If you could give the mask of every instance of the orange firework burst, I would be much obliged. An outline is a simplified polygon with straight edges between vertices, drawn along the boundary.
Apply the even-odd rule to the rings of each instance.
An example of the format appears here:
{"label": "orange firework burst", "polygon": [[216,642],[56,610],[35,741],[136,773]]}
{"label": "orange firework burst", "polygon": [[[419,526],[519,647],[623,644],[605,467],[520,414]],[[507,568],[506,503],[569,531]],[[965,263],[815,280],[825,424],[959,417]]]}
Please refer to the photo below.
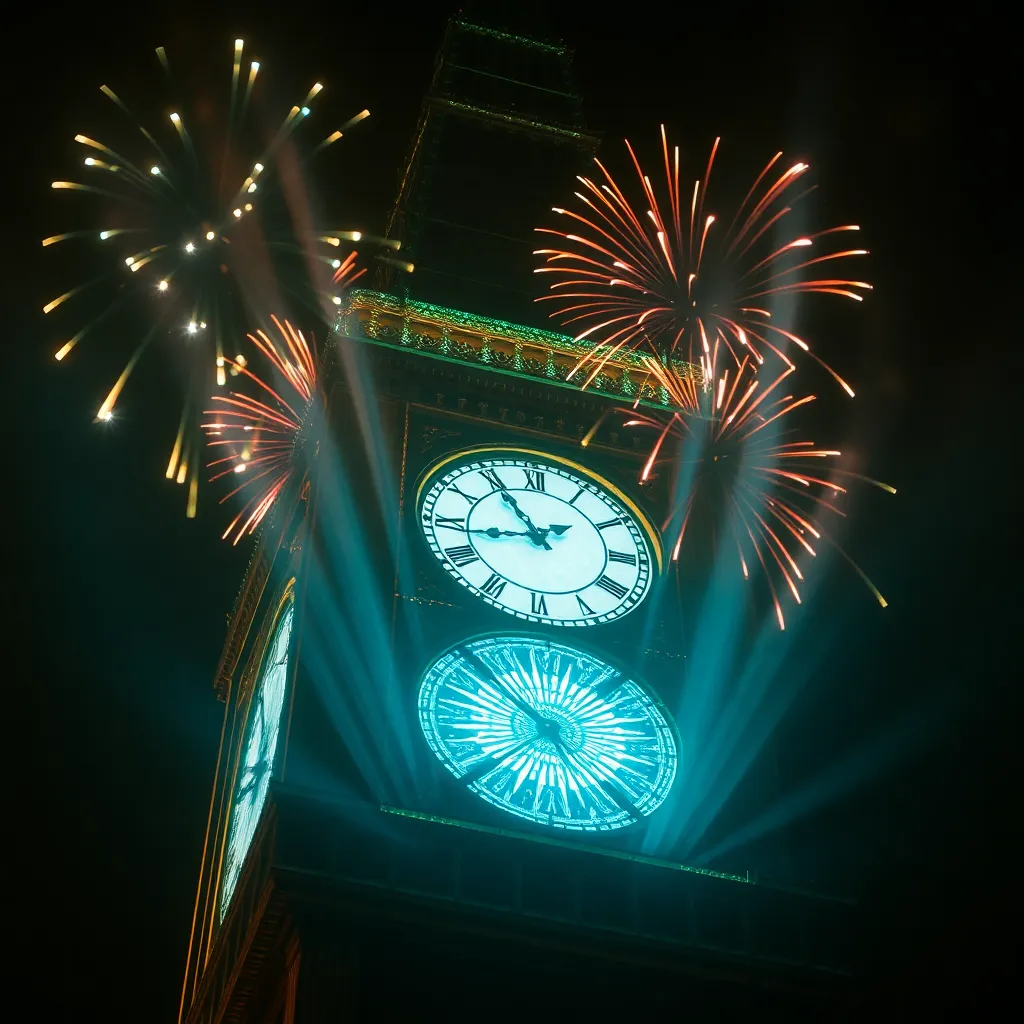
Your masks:
{"label": "orange firework burst", "polygon": [[667,194],[660,199],[627,139],[626,146],[640,182],[645,213],[639,213],[602,163],[595,160],[604,181],[578,177],[583,189],[574,194],[586,206],[583,213],[554,207],[554,212],[574,222],[569,232],[537,227],[536,231],[556,237],[558,247],[535,250],[545,261],[535,272],[556,275],[548,294],[535,301],[552,301],[561,324],[578,328],[577,340],[592,339],[593,347],[572,373],[588,367],[585,388],[620,351],[638,349],[652,353],[668,368],[678,359],[699,364],[707,377],[714,347],[726,350],[736,368],[746,356],[759,366],[770,352],[792,367],[786,349],[792,344],[823,366],[852,398],[854,390],[812,352],[804,339],[772,322],[771,303],[787,295],[814,293],[838,295],[860,301],[867,282],[816,274],[823,265],[866,254],[866,249],[837,249],[802,258],[859,226],[845,225],[809,234],[786,234],[793,204],[810,190],[794,195],[792,190],[810,168],[800,161],[780,171],[781,151],[772,158],[757,177],[724,231],[715,213],[707,212],[708,184],[720,140],[716,138],[703,176],[686,196],[681,190],[679,148],[670,149],[663,126],[661,136]]}
{"label": "orange firework burst", "polygon": [[[276,343],[263,329],[246,336],[271,365],[278,383],[274,387],[251,370],[243,354],[224,361],[232,376],[241,376],[255,384],[255,395],[233,391],[211,397],[218,407],[203,413],[216,419],[201,425],[207,437],[207,445],[219,455],[207,464],[211,482],[234,473],[244,476],[241,483],[220,499],[222,503],[244,492],[249,498],[224,532],[223,540],[234,534],[232,544],[256,530],[297,470],[296,454],[302,446],[304,428],[318,395],[319,361],[313,336],[308,343],[302,331],[271,316],[282,342]],[[348,289],[367,272],[358,266],[355,251],[339,262],[332,281],[341,288]]]}
{"label": "orange firework burst", "polygon": [[[217,419],[201,425],[208,438],[207,443],[219,456],[208,463],[211,482],[233,473],[243,475],[243,481],[222,498],[221,503],[244,491],[248,496],[247,501],[225,530],[223,539],[233,535],[233,544],[255,531],[295,472],[296,456],[305,423],[316,394],[318,369],[314,339],[307,342],[302,332],[272,316],[284,345],[277,344],[262,330],[247,336],[269,362],[285,385],[279,391],[251,371],[242,355],[230,361],[231,371],[252,381],[259,389],[260,398],[234,391],[212,396],[218,408],[205,412]],[[287,399],[280,393],[287,388],[291,393]]]}
{"label": "orange firework burst", "polygon": [[[752,551],[766,575],[780,628],[786,626],[774,578],[780,578],[799,604],[804,576],[799,561],[817,554],[816,545],[823,540],[833,545],[853,567],[884,608],[887,602],[856,563],[826,533],[820,522],[822,513],[844,514],[837,504],[847,490],[839,481],[860,480],[895,494],[893,487],[833,465],[841,452],[818,447],[812,440],[793,440],[787,417],[816,398],[812,395],[797,397],[784,391],[794,368],[785,367],[768,383],[763,385],[749,354],[717,377],[713,361],[702,384],[664,368],[656,358],[646,360],[653,378],[680,410],[667,417],[632,411],[626,425],[651,428],[659,432],[640,476],[644,481],[660,461],[677,463],[677,502],[664,528],[676,534],[672,558],[676,562],[697,510],[723,520],[736,545],[742,574],[749,579],[748,555]],[[681,449],[670,457],[661,455],[669,438],[677,441]]]}

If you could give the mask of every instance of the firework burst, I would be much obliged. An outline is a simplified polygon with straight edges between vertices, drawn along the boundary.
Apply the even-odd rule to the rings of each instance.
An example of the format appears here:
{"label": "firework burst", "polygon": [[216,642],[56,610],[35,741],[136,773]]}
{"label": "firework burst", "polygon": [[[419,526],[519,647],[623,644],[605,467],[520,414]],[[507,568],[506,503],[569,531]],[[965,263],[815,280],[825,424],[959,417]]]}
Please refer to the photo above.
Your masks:
{"label": "firework burst", "polygon": [[804,235],[789,229],[794,204],[811,190],[796,191],[809,167],[800,161],[784,169],[781,151],[767,163],[728,222],[709,210],[708,186],[720,140],[716,139],[703,175],[685,194],[681,185],[679,148],[670,148],[663,126],[661,132],[665,187],[659,194],[627,140],[626,146],[639,181],[639,203],[634,205],[600,161],[598,181],[579,176],[581,212],[558,208],[553,211],[570,222],[566,230],[535,229],[557,240],[557,247],[535,250],[545,263],[534,271],[555,276],[550,293],[538,299],[555,305],[551,315],[594,345],[573,372],[586,371],[585,388],[618,353],[636,349],[656,356],[664,368],[682,360],[699,365],[708,378],[713,349],[719,345],[737,368],[745,357],[760,367],[768,356],[794,366],[787,352],[794,346],[824,367],[852,398],[853,390],[838,374],[816,356],[804,339],[773,322],[770,306],[784,296],[815,293],[836,295],[859,301],[870,284],[820,272],[842,261],[866,254],[866,250],[831,245],[859,227],[849,224]]}
{"label": "firework burst", "polygon": [[246,335],[268,364],[275,381],[271,383],[253,371],[242,354],[230,361],[231,369],[251,385],[247,392],[235,391],[213,394],[214,408],[204,411],[213,420],[201,424],[213,457],[207,464],[211,482],[227,477],[241,476],[241,481],[220,499],[222,503],[244,494],[244,504],[221,536],[235,544],[258,528],[280,494],[303,470],[297,456],[303,445],[305,428],[314,402],[318,401],[319,363],[314,337],[307,341],[303,332],[272,315],[271,319],[281,340],[276,341],[264,330]]}
{"label": "firework burst", "polygon": [[[794,368],[785,366],[774,378],[759,376],[749,353],[717,376],[713,360],[708,363],[709,374],[701,385],[664,367],[656,357],[646,358],[650,373],[678,410],[667,416],[632,410],[625,425],[656,430],[656,437],[641,473],[641,482],[649,479],[656,466],[667,463],[677,466],[676,504],[663,527],[674,537],[672,560],[676,561],[697,517],[725,523],[725,534],[732,538],[743,577],[749,579],[752,564],[759,564],[768,583],[780,629],[786,626],[776,583],[779,579],[797,603],[801,603],[802,563],[816,556],[821,543],[831,544],[857,572],[882,607],[887,606],[883,596],[856,563],[827,533],[821,521],[828,514],[845,516],[839,505],[850,481],[864,481],[895,495],[893,487],[836,466],[841,453],[795,437],[788,421],[794,412],[815,400],[815,395],[795,396],[787,391]],[[670,439],[679,447],[669,455],[663,454]]]}
{"label": "firework burst", "polygon": [[[116,148],[84,133],[74,136],[82,156],[82,179],[51,183],[60,195],[77,194],[89,200],[89,220],[102,218],[98,226],[58,233],[43,240],[42,246],[90,244],[89,262],[107,269],[46,303],[42,311],[57,319],[74,307],[81,313],[76,333],[62,341],[54,356],[61,362],[90,334],[125,336],[141,321],[147,327],[97,411],[96,420],[110,420],[132,370],[154,341],[160,342],[185,381],[185,401],[165,476],[187,486],[187,515],[195,515],[199,477],[200,409],[212,386],[225,387],[229,372],[239,372],[237,361],[225,358],[225,340],[241,336],[250,317],[266,315],[257,305],[276,301],[282,293],[323,313],[341,300],[333,290],[332,272],[344,274],[344,246],[366,239],[359,232],[315,227],[302,184],[307,162],[332,145],[370,112],[363,110],[307,148],[299,148],[323,93],[322,83],[314,82],[300,103],[290,106],[281,122],[264,120],[259,60],[243,61],[244,42],[234,41],[229,98],[219,118],[200,89],[193,104],[165,107],[160,126],[151,131],[110,86],[100,86],[103,95],[125,138]],[[173,96],[175,89],[167,54],[162,46],[155,51]]]}

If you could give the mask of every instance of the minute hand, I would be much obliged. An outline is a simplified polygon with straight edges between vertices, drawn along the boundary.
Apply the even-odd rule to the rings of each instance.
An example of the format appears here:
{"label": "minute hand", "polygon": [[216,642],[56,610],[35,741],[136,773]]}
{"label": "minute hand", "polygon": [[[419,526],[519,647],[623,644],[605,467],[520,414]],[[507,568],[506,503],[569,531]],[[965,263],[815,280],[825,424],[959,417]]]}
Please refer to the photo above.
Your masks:
{"label": "minute hand", "polygon": [[552,550],[550,546],[547,542],[546,537],[547,531],[542,531],[537,528],[528,515],[521,509],[516,500],[508,491],[503,489],[501,492],[503,500],[511,507],[519,519],[526,524],[530,532],[530,536],[534,543],[548,550]]}

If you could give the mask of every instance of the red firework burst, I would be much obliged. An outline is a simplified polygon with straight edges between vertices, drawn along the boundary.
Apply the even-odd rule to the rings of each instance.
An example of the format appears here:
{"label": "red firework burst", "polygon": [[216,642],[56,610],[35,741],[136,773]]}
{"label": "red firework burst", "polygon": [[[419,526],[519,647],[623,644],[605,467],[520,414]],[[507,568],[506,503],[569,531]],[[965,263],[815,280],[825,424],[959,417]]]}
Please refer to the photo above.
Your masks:
{"label": "red firework burst", "polygon": [[[209,446],[219,456],[207,464],[211,482],[233,473],[243,475],[243,481],[220,499],[222,503],[244,492],[248,500],[223,533],[224,540],[233,534],[233,544],[255,531],[298,470],[296,456],[310,411],[318,396],[319,360],[313,335],[308,342],[302,331],[271,316],[281,340],[276,343],[263,329],[246,336],[269,363],[277,382],[275,387],[252,371],[243,355],[225,361],[230,373],[252,382],[255,394],[233,391],[211,397],[218,407],[204,411],[215,420],[201,424]],[[339,264],[333,276],[333,282],[346,290],[365,274],[366,268],[357,267],[357,253],[352,252]]]}
{"label": "red firework burst", "polygon": [[[816,398],[812,395],[796,397],[784,388],[794,369],[787,366],[767,384],[763,384],[748,353],[735,370],[731,367],[716,377],[714,361],[703,385],[664,368],[656,357],[647,360],[653,378],[680,410],[667,417],[632,411],[626,425],[651,428],[659,432],[640,476],[645,481],[659,462],[673,462],[689,481],[663,528],[675,533],[672,560],[677,561],[696,508],[718,509],[736,546],[744,578],[751,576],[747,555],[752,551],[767,578],[780,628],[785,629],[785,619],[773,577],[781,578],[799,604],[804,576],[799,560],[816,556],[819,542],[829,542],[854,568],[883,608],[887,605],[883,596],[851,557],[829,537],[821,523],[822,514],[846,515],[837,504],[848,491],[839,481],[860,480],[895,494],[892,486],[837,467],[834,463],[841,452],[819,447],[811,440],[794,440],[787,417]],[[669,437],[681,446],[671,457],[661,456]]]}
{"label": "red firework burst", "polygon": [[[233,473],[243,475],[242,482],[219,499],[222,503],[243,492],[248,496],[246,502],[224,532],[224,540],[233,535],[233,544],[257,529],[296,470],[296,452],[300,435],[316,393],[318,372],[315,344],[289,323],[271,317],[282,339],[276,343],[263,329],[247,336],[285,383],[278,390],[250,370],[243,355],[229,361],[230,371],[254,383],[260,397],[235,391],[212,396],[218,407],[206,411],[206,415],[216,417],[215,421],[202,423],[208,446],[219,455],[207,464],[211,482]],[[281,394],[285,390],[290,392],[287,399]]]}
{"label": "red firework burst", "polygon": [[611,359],[624,350],[647,350],[669,368],[678,359],[700,364],[707,378],[713,349],[720,344],[738,368],[745,355],[759,366],[770,352],[790,368],[793,364],[785,350],[790,342],[824,367],[852,398],[854,391],[838,374],[814,354],[805,340],[772,322],[771,303],[786,295],[815,293],[837,295],[860,301],[868,282],[816,275],[821,265],[867,254],[865,249],[836,249],[801,260],[805,249],[834,242],[836,235],[860,229],[848,224],[805,235],[794,234],[778,245],[778,233],[785,235],[794,204],[812,189],[793,195],[793,189],[810,168],[801,161],[779,172],[780,151],[762,170],[722,232],[717,214],[706,212],[709,180],[720,140],[716,138],[703,177],[686,197],[681,191],[679,148],[670,149],[663,126],[661,132],[666,188],[661,200],[627,139],[626,146],[640,182],[643,205],[634,206],[601,161],[596,161],[604,181],[578,177],[583,189],[574,193],[586,209],[582,213],[555,207],[554,212],[576,224],[569,232],[539,227],[536,231],[558,238],[558,247],[535,250],[545,263],[534,272],[556,275],[549,294],[536,299],[555,303],[553,317],[580,330],[576,340],[593,339],[593,347],[572,373],[588,368],[585,388]]}

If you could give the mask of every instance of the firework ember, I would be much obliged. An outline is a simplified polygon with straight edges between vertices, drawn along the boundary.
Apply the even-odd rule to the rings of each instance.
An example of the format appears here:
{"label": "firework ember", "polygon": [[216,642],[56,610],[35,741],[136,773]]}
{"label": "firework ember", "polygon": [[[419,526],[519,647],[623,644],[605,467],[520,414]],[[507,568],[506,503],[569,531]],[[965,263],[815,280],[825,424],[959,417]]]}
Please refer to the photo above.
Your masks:
{"label": "firework ember", "polygon": [[771,306],[785,295],[830,294],[860,301],[870,284],[821,271],[866,253],[865,249],[832,245],[860,229],[854,224],[803,234],[788,230],[793,206],[808,190],[796,192],[809,167],[800,161],[785,168],[780,151],[769,161],[729,220],[711,211],[708,186],[720,140],[716,139],[702,177],[683,193],[679,148],[670,148],[663,126],[661,133],[665,186],[659,194],[627,140],[626,145],[640,184],[633,200],[599,160],[597,181],[579,176],[581,212],[555,207],[554,212],[569,221],[565,229],[536,228],[554,239],[554,247],[534,251],[545,261],[535,272],[554,276],[549,293],[536,300],[553,304],[552,316],[593,345],[573,372],[586,388],[609,361],[628,349],[648,352],[669,368],[678,360],[698,364],[708,378],[714,349],[719,346],[737,369],[745,357],[759,366],[772,357],[791,368],[794,349],[823,365],[852,398],[853,390],[838,374],[818,358],[804,339],[774,322]]}
{"label": "firework ember", "polygon": [[[300,148],[324,89],[315,81],[300,102],[291,106],[268,142],[263,119],[268,114],[260,86],[263,77],[259,60],[243,61],[244,41],[234,40],[229,96],[220,108],[210,105],[205,91],[198,89],[191,104],[167,107],[152,132],[109,85],[100,89],[116,122],[104,130],[104,142],[90,134],[78,134],[83,178],[51,183],[59,195],[76,195],[90,201],[85,224],[102,217],[100,224],[54,234],[43,240],[43,247],[90,245],[79,260],[101,272],[47,302],[42,311],[55,320],[73,308],[80,314],[76,332],[63,340],[54,357],[63,362],[88,334],[122,337],[148,323],[114,384],[98,408],[96,419],[109,422],[127,381],[144,352],[156,339],[185,382],[184,408],[166,469],[167,478],[188,486],[187,515],[195,515],[199,476],[200,410],[212,386],[224,387],[236,363],[225,358],[225,340],[241,336],[254,312],[253,299],[274,301],[268,293],[282,291],[313,307],[322,318],[339,299],[331,280],[334,271],[344,276],[345,254],[337,250],[365,237],[358,232],[313,226],[303,204],[303,172],[307,162],[335,143],[370,112],[363,110],[307,148]],[[167,53],[162,46],[155,51],[173,96],[174,82]],[[154,107],[153,96],[142,96],[143,102]]]}

